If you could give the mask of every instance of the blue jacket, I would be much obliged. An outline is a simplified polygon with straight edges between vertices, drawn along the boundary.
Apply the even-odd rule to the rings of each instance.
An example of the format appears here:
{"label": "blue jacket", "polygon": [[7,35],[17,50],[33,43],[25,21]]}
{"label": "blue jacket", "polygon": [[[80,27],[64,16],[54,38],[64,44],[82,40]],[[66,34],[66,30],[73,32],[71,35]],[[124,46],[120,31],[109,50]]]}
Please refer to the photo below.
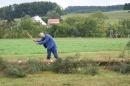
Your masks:
{"label": "blue jacket", "polygon": [[54,46],[56,46],[56,44],[51,35],[47,34],[45,34],[45,38],[41,38],[43,39],[36,41],[40,44],[44,44],[48,49],[50,49]]}

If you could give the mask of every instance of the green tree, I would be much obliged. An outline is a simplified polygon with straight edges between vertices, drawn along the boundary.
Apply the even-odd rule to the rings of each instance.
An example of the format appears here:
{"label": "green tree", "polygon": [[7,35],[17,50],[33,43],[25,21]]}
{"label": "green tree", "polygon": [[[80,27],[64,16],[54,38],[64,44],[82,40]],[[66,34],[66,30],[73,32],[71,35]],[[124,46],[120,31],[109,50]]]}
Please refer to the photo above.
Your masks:
{"label": "green tree", "polygon": [[47,32],[53,36],[53,37],[57,37],[57,33],[56,35],[58,26],[57,24],[53,24],[52,26],[47,28]]}
{"label": "green tree", "polygon": [[9,17],[9,12],[10,12],[8,7],[4,7],[2,10],[2,15],[3,19],[8,19]]}
{"label": "green tree", "polygon": [[23,30],[31,30],[33,24],[32,20],[28,18],[29,19],[25,19],[21,20],[20,25]]}
{"label": "green tree", "polygon": [[54,9],[59,15],[64,15],[65,13],[63,9],[62,10],[62,6],[61,8],[58,4]]}
{"label": "green tree", "polygon": [[48,19],[48,18],[44,16],[42,17],[41,17],[43,21],[47,23]]}
{"label": "green tree", "polygon": [[106,30],[107,32],[107,27],[105,23],[103,22],[104,23],[98,22],[97,23],[96,36],[99,37],[106,37],[107,35]]}
{"label": "green tree", "polygon": [[56,18],[59,18],[60,20],[60,15],[55,11],[54,10],[52,11],[47,12],[46,17],[49,18],[54,18],[52,19]]}
{"label": "green tree", "polygon": [[47,27],[47,32],[50,34],[54,37],[69,37],[70,35],[70,27],[67,23],[63,22],[65,23],[55,24],[54,24],[48,28]]}
{"label": "green tree", "polygon": [[125,3],[123,10],[130,10],[130,3]]}
{"label": "green tree", "polygon": [[80,33],[76,27],[72,26],[68,27],[70,28],[68,34],[69,37],[78,37]]}
{"label": "green tree", "polygon": [[23,33],[27,31],[30,32],[33,27],[33,21],[29,18],[23,18],[20,23],[19,27],[19,31],[20,31],[22,32],[18,34],[21,35],[20,37],[25,35]]}
{"label": "green tree", "polygon": [[120,33],[122,37],[129,37],[130,33],[130,19],[120,19],[119,22],[119,26],[120,24],[119,29],[119,33]]}
{"label": "green tree", "polygon": [[0,39],[4,37],[5,31],[5,26],[6,28],[5,23],[5,22],[6,21],[2,20],[0,22]]}
{"label": "green tree", "polygon": [[73,15],[71,16],[66,18],[65,21],[65,22],[71,26],[75,26],[76,24],[77,23],[78,23],[84,20],[85,17],[77,15]]}
{"label": "green tree", "polygon": [[99,9],[99,11],[92,13],[89,17],[97,19],[98,21],[102,22],[109,18],[109,17],[104,14],[103,15],[103,11],[102,13]]}
{"label": "green tree", "polygon": [[95,37],[96,35],[95,36],[97,25],[97,23],[95,19],[90,18],[86,17],[85,19],[78,23],[77,24],[77,29],[79,30],[81,38],[82,37]]}
{"label": "green tree", "polygon": [[68,37],[69,35],[68,36],[69,30],[69,25],[66,23],[60,23],[60,25],[59,23],[56,31],[55,34],[57,37]]}
{"label": "green tree", "polygon": [[71,16],[66,18],[65,22],[70,26],[69,30],[69,34],[67,35],[75,37],[84,35],[82,34],[83,30],[83,23],[85,18],[86,17],[77,15],[73,15]]}
{"label": "green tree", "polygon": [[93,18],[97,21],[96,37],[97,36],[98,37],[104,37],[108,34],[106,34],[107,29],[106,25],[105,20],[107,20],[109,17],[104,14],[103,15],[103,11],[102,13],[99,9],[99,11],[93,13],[88,17]]}
{"label": "green tree", "polygon": [[36,16],[34,15],[45,16],[46,15],[48,11],[56,11],[56,13],[59,13],[57,14],[62,15],[63,14],[63,10],[59,7],[60,6],[55,3],[53,3],[49,1],[50,2],[44,1],[45,2],[42,1],[40,2],[35,2],[27,3],[15,4],[7,6],[0,8],[0,18],[6,19],[10,17],[11,18],[20,18],[24,16],[25,15]]}
{"label": "green tree", "polygon": [[42,23],[39,22],[33,22],[32,29],[31,27],[30,34],[34,37],[40,37],[37,35],[41,32],[42,32],[46,33],[47,31],[46,32],[47,28],[47,27],[40,24]]}

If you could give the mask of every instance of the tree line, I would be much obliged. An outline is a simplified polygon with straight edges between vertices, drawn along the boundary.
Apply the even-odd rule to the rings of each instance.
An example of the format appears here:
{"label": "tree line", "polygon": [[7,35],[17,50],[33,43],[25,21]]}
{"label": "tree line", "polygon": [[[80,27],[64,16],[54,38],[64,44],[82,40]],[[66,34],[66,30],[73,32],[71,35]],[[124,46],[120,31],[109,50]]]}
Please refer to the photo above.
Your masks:
{"label": "tree line", "polygon": [[102,11],[99,11],[95,12],[86,17],[87,16],[73,15],[67,18],[59,24],[54,24],[50,26],[43,26],[39,23],[41,22],[34,22],[32,21],[30,16],[27,15],[23,17],[22,18],[21,22],[19,24],[15,22],[13,22],[8,25],[2,24],[0,22],[0,38],[27,38],[28,36],[23,33],[26,31],[28,31],[33,37],[37,38],[39,33],[42,32],[51,34],[54,37],[91,37],[95,38],[104,37],[129,37],[130,35],[130,19],[119,19],[119,22],[111,24],[112,23],[107,23],[105,22],[109,17],[105,15],[104,15]]}
{"label": "tree line", "polygon": [[48,12],[54,11],[60,16],[65,14],[66,13],[89,13],[94,12],[100,10],[103,12],[119,10],[129,10],[130,8],[130,3],[127,4],[127,3],[124,5],[119,5],[103,6],[68,6],[67,8],[63,9],[56,3],[48,1],[42,1],[40,2],[35,2],[27,3],[15,4],[3,7],[0,8],[0,19],[18,18],[24,17],[26,15],[34,16],[37,15],[42,16],[46,16]]}
{"label": "tree line", "polygon": [[123,10],[124,6],[125,5],[113,5],[109,6],[68,6],[67,9],[66,7],[64,11],[67,13],[89,13],[94,12],[100,10],[103,12],[112,11]]}
{"label": "tree line", "polygon": [[27,3],[15,4],[7,6],[0,8],[0,18],[3,19],[16,18],[20,18],[26,16],[24,15],[36,16],[34,15],[44,16],[50,11],[55,11],[60,15],[64,14],[64,12],[62,8],[58,5],[57,4],[57,3],[52,2],[48,1],[50,2],[44,1],[40,1],[42,2],[35,2]]}
{"label": "tree line", "polygon": [[125,3],[124,8],[124,10],[130,10],[130,3]]}

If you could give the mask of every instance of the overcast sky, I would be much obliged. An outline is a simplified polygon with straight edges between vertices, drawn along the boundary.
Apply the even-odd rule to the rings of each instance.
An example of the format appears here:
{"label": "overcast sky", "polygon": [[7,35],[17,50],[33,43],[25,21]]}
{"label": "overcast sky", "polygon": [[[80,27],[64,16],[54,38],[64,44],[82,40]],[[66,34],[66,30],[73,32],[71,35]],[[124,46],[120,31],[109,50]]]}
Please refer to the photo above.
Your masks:
{"label": "overcast sky", "polygon": [[102,6],[115,5],[119,5],[127,3],[130,3],[130,0],[0,0],[0,7],[11,5],[16,4],[24,3],[28,2],[41,1],[46,1],[55,2],[59,5],[64,8],[68,6]]}

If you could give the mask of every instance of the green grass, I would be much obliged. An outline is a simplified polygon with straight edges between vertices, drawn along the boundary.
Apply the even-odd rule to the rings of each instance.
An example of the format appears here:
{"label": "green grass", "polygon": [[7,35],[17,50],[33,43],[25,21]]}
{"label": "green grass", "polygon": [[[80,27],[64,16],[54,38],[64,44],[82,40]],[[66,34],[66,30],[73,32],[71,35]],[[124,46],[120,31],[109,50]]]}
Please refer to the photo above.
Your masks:
{"label": "green grass", "polygon": [[[123,19],[124,18],[125,19],[130,18],[130,13],[128,13],[128,10],[119,10],[121,11],[116,11],[104,12],[102,12],[110,18],[105,22],[111,22],[109,23],[117,22],[120,20],[118,19]],[[64,21],[67,17],[75,16],[74,15],[86,16],[86,17],[90,15],[92,13],[86,13],[82,14],[67,14],[61,17]]]}
{"label": "green grass", "polygon": [[[117,57],[119,54],[124,48],[126,44],[129,40],[128,38],[55,38],[56,43],[57,45],[57,49],[60,57],[74,56],[76,54],[80,54],[80,57],[83,58],[85,57],[90,58],[94,58],[99,57],[97,58],[108,57]],[[23,59],[40,58],[46,58],[46,49],[41,45],[37,45],[30,39],[1,39],[0,42],[0,53],[2,57],[8,60]],[[116,55],[114,54],[113,56],[113,53],[116,53]],[[53,55],[52,56],[53,58]]]}
{"label": "green grass", "polygon": [[[101,66],[98,74],[94,76],[81,74],[57,74],[53,72],[39,72],[35,74],[31,75],[27,75],[27,77],[25,78],[8,78],[2,75],[4,74],[0,73],[0,86],[130,86],[130,75],[123,75],[119,73],[108,70]],[[79,54],[80,58],[84,58],[82,57],[89,58],[102,58],[117,57],[124,48],[126,44],[129,40],[129,38],[55,38],[55,40],[57,44],[59,55],[60,56],[64,58],[68,56],[74,56],[75,54]],[[1,39],[0,42],[0,54],[2,58],[9,60],[26,59],[30,59],[34,58],[37,59],[42,58],[46,59],[46,49],[44,49],[42,45],[36,45],[32,40],[28,39]]]}
{"label": "green grass", "polygon": [[109,21],[114,21],[115,22],[120,20],[118,19],[125,19],[130,18],[130,13],[126,12],[128,11],[125,11],[121,12],[123,11],[119,12],[118,11],[116,12],[111,12],[103,13],[108,16],[109,16],[108,22]]}
{"label": "green grass", "polygon": [[67,14],[60,17],[64,20],[68,17],[77,16],[87,16],[91,14],[89,13],[85,13],[81,14],[75,13],[77,14],[71,13],[69,14]]}
{"label": "green grass", "polygon": [[[118,51],[122,50],[125,47],[126,43],[130,40],[127,38],[54,38],[54,39],[56,42],[58,49],[59,52],[61,53],[80,52],[87,52],[104,51],[114,51],[114,50]],[[1,48],[1,53],[4,54],[38,54],[45,53],[46,51],[42,45],[37,45],[30,39],[2,39],[0,40],[1,42],[0,46]]]}
{"label": "green grass", "polygon": [[[105,69],[101,65],[99,72],[101,73],[99,74],[94,76],[81,74],[58,74],[51,72],[38,72],[37,74],[29,75],[28,74],[26,78],[8,78],[2,75],[4,74],[0,73],[0,86],[130,86],[130,75],[128,74],[122,74]],[[117,58],[124,48],[129,40],[129,38],[55,38],[55,40],[57,44],[59,56],[62,58],[66,58],[68,56],[72,56],[72,57],[78,54],[80,58]],[[0,57],[1,57],[8,60],[29,59],[42,59],[40,58],[46,59],[46,49],[44,49],[42,45],[36,45],[32,40],[28,39],[0,39]],[[130,13],[127,13],[127,11],[120,11],[116,12],[110,12],[104,13],[109,16],[109,18],[108,22],[116,22],[120,19],[118,18],[129,18],[130,14]],[[64,19],[68,17],[68,16],[72,16],[72,14],[68,14],[64,16],[61,17]],[[74,14],[77,15],[87,16],[90,14]],[[15,21],[20,21],[19,19]],[[52,59],[54,59],[53,57],[52,55]]]}
{"label": "green grass", "polygon": [[99,70],[102,72],[98,75],[93,76],[89,75],[77,74],[56,74],[52,72],[45,72],[32,75],[29,75],[25,78],[19,78],[15,79],[9,78],[0,78],[1,79],[0,82],[0,86],[129,86],[130,84],[130,75],[124,75],[118,74],[114,72],[106,70]]}

